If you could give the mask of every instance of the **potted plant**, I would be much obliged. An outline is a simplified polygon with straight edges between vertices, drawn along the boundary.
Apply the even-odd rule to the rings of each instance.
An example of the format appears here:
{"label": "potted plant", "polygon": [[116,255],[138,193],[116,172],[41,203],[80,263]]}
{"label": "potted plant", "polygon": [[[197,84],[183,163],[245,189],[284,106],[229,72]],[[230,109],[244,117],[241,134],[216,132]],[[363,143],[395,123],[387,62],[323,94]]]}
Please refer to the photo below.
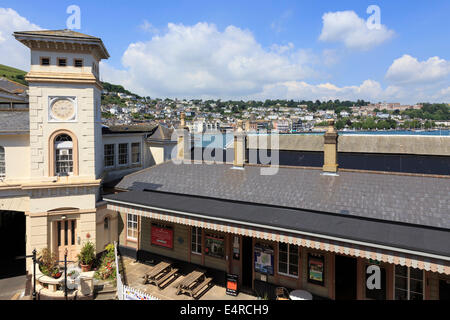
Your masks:
{"label": "potted plant", "polygon": [[41,252],[38,260],[39,262],[39,266],[40,270],[44,275],[58,279],[62,274],[58,266],[56,255],[49,250],[48,248],[44,248]]}
{"label": "potted plant", "polygon": [[95,249],[93,244],[89,241],[85,243],[85,244],[78,255],[78,260],[82,269],[82,272],[85,272],[90,271],[95,258]]}

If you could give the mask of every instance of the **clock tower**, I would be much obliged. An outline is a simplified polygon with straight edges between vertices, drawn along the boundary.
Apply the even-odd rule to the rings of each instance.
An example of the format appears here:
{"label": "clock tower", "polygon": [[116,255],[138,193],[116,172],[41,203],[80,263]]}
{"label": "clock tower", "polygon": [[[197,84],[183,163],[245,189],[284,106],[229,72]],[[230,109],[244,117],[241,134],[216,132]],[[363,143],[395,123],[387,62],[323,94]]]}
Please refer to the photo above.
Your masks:
{"label": "clock tower", "polygon": [[27,190],[29,197],[29,212],[26,212],[27,220],[27,254],[34,248],[47,247],[58,254],[67,248],[72,259],[85,241],[95,242],[96,226],[96,203],[99,198],[99,189],[102,177],[103,150],[101,116],[101,97],[102,87],[99,75],[99,64],[102,59],[108,59],[109,55],[101,39],[69,30],[14,32],[15,38],[31,49],[31,66],[26,78],[29,84],[30,163],[30,181],[23,185],[23,190]]}

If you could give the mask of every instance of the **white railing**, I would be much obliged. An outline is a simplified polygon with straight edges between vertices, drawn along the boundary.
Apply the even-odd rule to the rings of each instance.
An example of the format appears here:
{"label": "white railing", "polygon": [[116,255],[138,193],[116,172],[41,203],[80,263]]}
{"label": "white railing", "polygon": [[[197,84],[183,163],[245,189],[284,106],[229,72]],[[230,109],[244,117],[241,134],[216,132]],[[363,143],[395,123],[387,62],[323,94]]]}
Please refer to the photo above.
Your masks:
{"label": "white railing", "polygon": [[117,242],[114,242],[115,261],[116,271],[116,280],[117,296],[119,300],[123,300],[123,286],[122,277],[120,273],[119,262],[117,250]]}
{"label": "white railing", "polygon": [[124,285],[122,280],[122,276],[120,272],[119,262],[117,248],[117,242],[114,242],[115,261],[116,267],[116,278],[117,292],[117,296],[119,300],[160,300],[153,296],[143,292],[137,289]]}
{"label": "white railing", "polygon": [[143,292],[137,289],[123,285],[123,300],[159,300],[159,299],[153,296]]}

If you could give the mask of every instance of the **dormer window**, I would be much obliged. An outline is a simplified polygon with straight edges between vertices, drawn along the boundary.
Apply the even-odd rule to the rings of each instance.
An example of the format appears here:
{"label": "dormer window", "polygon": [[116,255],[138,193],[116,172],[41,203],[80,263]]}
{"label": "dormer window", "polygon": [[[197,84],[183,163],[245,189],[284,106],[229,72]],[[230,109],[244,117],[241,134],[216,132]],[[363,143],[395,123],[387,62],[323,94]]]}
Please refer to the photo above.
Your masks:
{"label": "dormer window", "polygon": [[75,67],[79,67],[79,68],[83,67],[83,60],[81,59],[75,59],[74,61],[74,65]]}
{"label": "dormer window", "polygon": [[49,66],[50,64],[50,58],[45,57],[41,57],[41,65],[44,66]]}
{"label": "dormer window", "polygon": [[67,65],[67,59],[63,58],[58,58],[58,66],[62,67],[66,67]]}

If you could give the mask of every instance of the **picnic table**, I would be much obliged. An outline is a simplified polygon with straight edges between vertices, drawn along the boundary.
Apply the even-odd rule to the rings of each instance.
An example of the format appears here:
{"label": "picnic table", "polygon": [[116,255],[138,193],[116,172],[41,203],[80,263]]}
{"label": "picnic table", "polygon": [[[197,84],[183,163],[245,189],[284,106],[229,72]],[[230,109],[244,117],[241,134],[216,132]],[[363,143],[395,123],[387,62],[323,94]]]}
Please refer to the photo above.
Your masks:
{"label": "picnic table", "polygon": [[161,285],[167,280],[173,276],[177,276],[178,269],[176,268],[172,268],[172,263],[163,261],[158,264],[148,273],[143,276],[144,279],[143,284],[147,284],[148,283],[156,285],[160,289],[161,289]]}
{"label": "picnic table", "polygon": [[185,277],[177,286],[177,295],[182,293],[186,293],[193,297],[202,290],[205,286],[209,285],[213,278],[206,278],[205,271],[201,270],[194,270]]}

